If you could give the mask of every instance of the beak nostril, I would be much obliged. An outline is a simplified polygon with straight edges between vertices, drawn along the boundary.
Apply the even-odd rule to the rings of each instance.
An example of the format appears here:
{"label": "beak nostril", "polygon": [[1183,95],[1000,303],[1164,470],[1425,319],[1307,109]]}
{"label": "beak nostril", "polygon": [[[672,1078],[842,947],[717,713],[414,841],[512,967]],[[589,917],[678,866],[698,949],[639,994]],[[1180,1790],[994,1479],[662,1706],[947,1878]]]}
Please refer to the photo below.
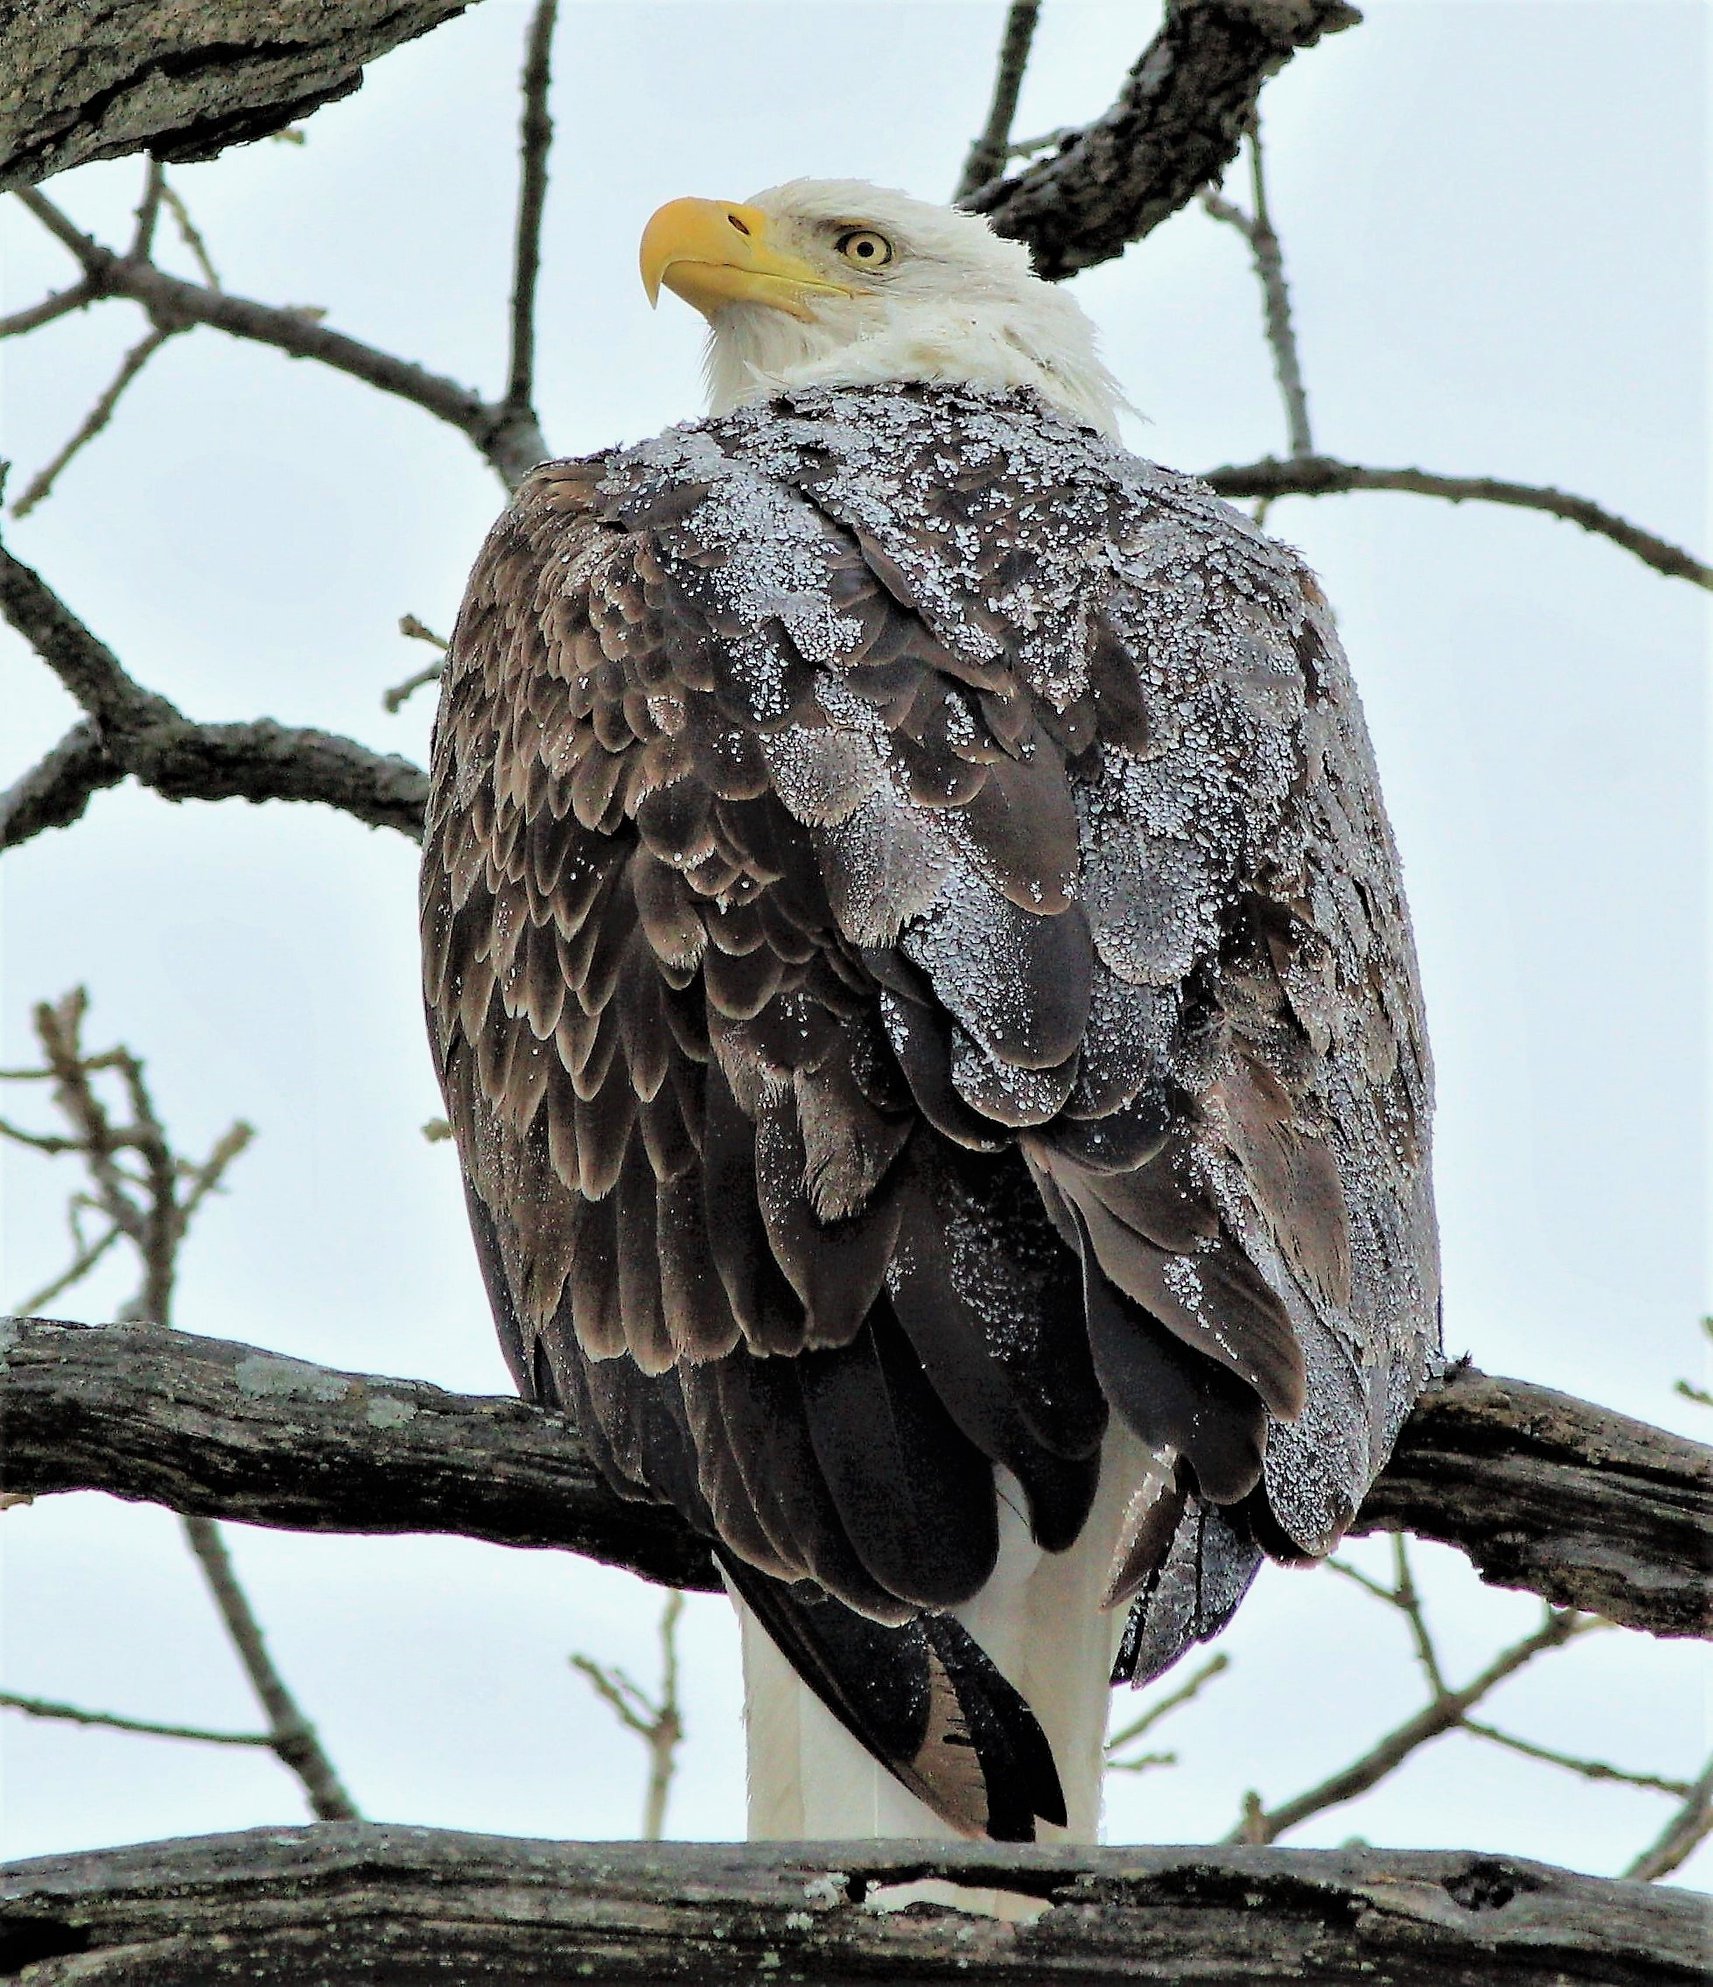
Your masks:
{"label": "beak nostril", "polygon": [[744,221],[735,213],[729,213],[727,217],[730,224],[736,231],[747,237],[751,236],[751,231]]}

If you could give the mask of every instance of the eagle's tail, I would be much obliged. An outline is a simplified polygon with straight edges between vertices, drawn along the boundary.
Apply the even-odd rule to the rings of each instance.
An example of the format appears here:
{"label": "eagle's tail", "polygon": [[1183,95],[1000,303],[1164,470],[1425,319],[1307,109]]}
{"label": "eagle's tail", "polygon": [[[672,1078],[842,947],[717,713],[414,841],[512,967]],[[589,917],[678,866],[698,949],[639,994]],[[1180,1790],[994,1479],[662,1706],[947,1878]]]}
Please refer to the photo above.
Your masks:
{"label": "eagle's tail", "polygon": [[814,1600],[729,1558],[724,1564],[742,1619],[749,1764],[749,1833],[753,1839],[906,1838],[1095,1841],[1098,1836],[1109,1684],[1125,1612],[1103,1607],[1118,1539],[1146,1472],[1130,1438],[1114,1431],[1096,1505],[1075,1545],[1048,1553],[1033,1541],[1016,1480],[1000,1469],[1000,1552],[993,1574],[979,1594],[951,1614],[922,1614],[896,1628],[876,1623],[833,1600]]}

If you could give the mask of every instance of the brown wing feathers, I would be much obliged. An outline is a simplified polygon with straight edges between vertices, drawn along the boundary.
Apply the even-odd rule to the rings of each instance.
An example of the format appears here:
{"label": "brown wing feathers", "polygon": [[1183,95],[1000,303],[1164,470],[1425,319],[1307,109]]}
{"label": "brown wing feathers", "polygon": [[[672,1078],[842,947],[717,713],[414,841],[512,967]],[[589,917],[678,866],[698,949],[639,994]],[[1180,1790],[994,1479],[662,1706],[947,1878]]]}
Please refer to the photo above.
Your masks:
{"label": "brown wing feathers", "polygon": [[[943,1612],[979,1590],[995,1561],[994,1463],[1020,1480],[1041,1543],[1068,1545],[1092,1502],[1109,1407],[1148,1442],[1183,1457],[1182,1516],[1123,1575],[1156,1609],[1132,1659],[1146,1668],[1224,1615],[1184,1586],[1220,1541],[1226,1593],[1248,1537],[1301,1546],[1375,1464],[1359,1340],[1376,1329],[1420,1382],[1422,1282],[1374,1325],[1375,1264],[1420,1263],[1425,1189],[1413,1173],[1352,1198],[1379,1106],[1324,1070],[1370,959],[1295,886],[1266,895],[1262,869],[1304,870],[1305,651],[1332,670],[1289,561],[1252,548],[1218,507],[1033,409],[938,389],[826,393],[677,432],[630,454],[538,469],[488,540],[459,620],[439,713],[423,882],[424,973],[431,1029],[496,1316],[520,1385],[577,1411],[606,1472],[625,1493],[667,1498],[718,1542],[729,1571],[805,1678],[892,1769],[960,1825],[1019,1835],[1060,1804],[1050,1758],[1023,1702]],[[1334,1487],[1263,1481],[1263,1456],[1325,1370],[1347,1424]],[[1400,906],[1365,942],[1406,985],[1383,1019],[1411,1037],[1413,988]],[[1423,1060],[1413,1036],[1388,1072],[1390,1116],[1425,1123]],[[957,507],[993,487],[1043,522],[962,529]],[[1321,759],[1367,749],[1342,711],[1309,741]],[[910,1680],[902,1724],[861,1664]],[[975,468],[948,483],[943,464],[963,436]],[[1203,1499],[1248,1506],[1215,1534]]]}

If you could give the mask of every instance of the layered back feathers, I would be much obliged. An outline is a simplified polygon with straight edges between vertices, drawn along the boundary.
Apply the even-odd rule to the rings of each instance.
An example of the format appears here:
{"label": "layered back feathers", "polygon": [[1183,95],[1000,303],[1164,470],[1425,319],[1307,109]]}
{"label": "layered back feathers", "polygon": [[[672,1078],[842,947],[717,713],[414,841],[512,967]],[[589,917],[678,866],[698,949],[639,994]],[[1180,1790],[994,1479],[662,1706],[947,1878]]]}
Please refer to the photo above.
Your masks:
{"label": "layered back feathers", "polygon": [[1023,392],[902,384],[793,392],[613,453],[536,470],[487,542],[460,617],[442,690],[423,871],[425,985],[433,1040],[501,1336],[524,1389],[569,1409],[620,1494],[671,1502],[712,1541],[744,1602],[833,1717],[955,1831],[1009,1837],[1090,1809],[1091,1760],[1054,1759],[1029,1706],[1029,1662],[981,1613],[1011,1561],[996,1471],[1035,1557],[1094,1552],[1093,1596],[1134,1605],[1122,1671],[1150,1675],[1230,1615],[1262,1551],[1297,1559],[1327,1552],[1355,1511],[1436,1357],[1437,1270],[1427,1168],[1429,1079],[1409,927],[1360,711],[1323,598],[1296,559],[1193,481],[1144,464]]}

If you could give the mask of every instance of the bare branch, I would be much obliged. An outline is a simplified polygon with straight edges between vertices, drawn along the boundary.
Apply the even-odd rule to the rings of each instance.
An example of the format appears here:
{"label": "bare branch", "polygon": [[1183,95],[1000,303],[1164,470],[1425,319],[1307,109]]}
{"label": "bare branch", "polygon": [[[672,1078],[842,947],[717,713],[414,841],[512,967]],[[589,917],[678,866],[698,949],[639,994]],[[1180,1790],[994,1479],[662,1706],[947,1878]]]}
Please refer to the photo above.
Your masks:
{"label": "bare branch", "polygon": [[200,1565],[223,1622],[269,1723],[269,1744],[302,1783],[316,1818],[325,1821],[356,1820],[361,1816],[340,1781],[313,1728],[282,1679],[267,1650],[261,1627],[236,1577],[218,1526],[209,1518],[189,1516],[182,1519],[185,1536]]}
{"label": "bare branch", "polygon": [[272,1748],[273,1740],[268,1733],[235,1732],[162,1722],[97,1711],[62,1702],[0,1691],[0,1706],[34,1717],[161,1737],[233,1746]]}
{"label": "bare branch", "polygon": [[122,782],[126,770],[107,753],[94,722],[84,720],[77,725],[31,769],[0,794],[0,850],[16,846],[49,829],[68,826],[82,817],[93,794]]}
{"label": "bare branch", "polygon": [[[1174,1711],[1195,1698],[1206,1684],[1230,1667],[1231,1657],[1220,1651],[1204,1661],[1177,1687],[1156,1699],[1136,1718],[1105,1741],[1106,1762],[1109,1769],[1135,1770],[1142,1762],[1118,1760],[1115,1756],[1120,1749],[1138,1739]],[[1160,1763],[1165,1756],[1148,1755],[1149,1763]]]}
{"label": "bare branch", "polygon": [[1220,178],[1253,120],[1259,90],[1294,54],[1361,18],[1344,0],[1173,0],[1158,34],[1133,67],[1115,103],[1096,121],[1063,137],[1057,152],[1008,179],[992,180],[961,203],[988,216],[996,231],[1026,242],[1040,274],[1055,281],[1122,253]]}
{"label": "bare branch", "polygon": [[1038,19],[1041,0],[1013,0],[1007,16],[989,113],[984,130],[970,147],[953,199],[960,202],[1001,174],[1012,154],[1010,139],[1021,87]]}
{"label": "bare branch", "polygon": [[1235,228],[1249,243],[1263,295],[1265,329],[1284,406],[1291,457],[1297,459],[1313,455],[1311,427],[1280,241],[1272,225],[1267,204],[1260,127],[1258,117],[1246,140],[1250,156],[1253,213],[1246,213],[1211,188],[1202,194],[1202,206],[1212,217]]}
{"label": "bare branch", "polygon": [[117,256],[75,226],[54,203],[32,189],[16,196],[78,259],[93,297],[126,297],[142,305],[158,328],[205,325],[301,358],[310,358],[424,409],[464,433],[511,489],[549,452],[534,415],[505,401],[490,403],[459,383],[324,326],[317,311],[267,305],[173,275],[146,260]]}
{"label": "bare branch", "polygon": [[[0,1344],[0,1403],[6,1418],[5,1488],[29,1496],[84,1487],[180,1510],[302,1530],[369,1533],[439,1532],[583,1552],[669,1585],[712,1589],[719,1584],[706,1550],[667,1508],[619,1500],[606,1487],[570,1421],[513,1400],[453,1395],[417,1382],[338,1372],[231,1342],[134,1326],[79,1327],[25,1317]],[[1580,1605],[1654,1634],[1683,1635],[1713,1632],[1702,1543],[1713,1508],[1713,1453],[1695,1443],[1535,1386],[1457,1369],[1422,1399],[1356,1524],[1409,1530],[1458,1546],[1486,1577]]]}
{"label": "bare branch", "polygon": [[[952,1981],[979,1987],[1108,1987],[1108,1983],[1244,1982],[1247,1987],[1370,1979],[1396,1987],[1689,1987],[1705,1978],[1706,1900],[1672,1888],[1603,1881],[1504,1856],[1422,1851],[1056,1847],[875,1843],[809,1844],[563,1844],[371,1824],[325,1824],[162,1843],[13,1864],[0,1891],[0,1926],[9,1956],[84,1987],[253,1987],[257,1981],[457,1981],[461,1987],[546,1987],[555,1982]],[[888,1888],[925,1877],[973,1890],[1023,1891],[1051,1906],[1028,1929],[950,1909],[886,1910]]]}
{"label": "bare branch", "polygon": [[1243,1820],[1226,1840],[1232,1843],[1269,1844],[1308,1818],[1369,1791],[1423,1745],[1459,1726],[1465,1714],[1502,1682],[1540,1654],[1600,1625],[1589,1617],[1549,1610],[1541,1628],[1507,1649],[1464,1688],[1439,1695],[1418,1714],[1401,1724],[1348,1766],[1292,1800],[1268,1811],[1253,1795],[1246,1800]]}
{"label": "bare branch", "polygon": [[506,404],[526,414],[532,410],[535,339],[534,317],[540,258],[540,244],[548,181],[548,155],[554,131],[548,109],[551,47],[557,12],[557,0],[536,0],[527,41],[521,86],[523,103],[520,131],[520,180],[515,239],[510,358]]}
{"label": "bare branch", "polygon": [[107,427],[123,393],[157,351],[176,334],[176,328],[163,329],[154,327],[124,355],[115,377],[96,401],[89,414],[55,456],[40,470],[12,507],[14,517],[23,518],[47,497],[59,475],[79,452]]}
{"label": "bare branch", "polygon": [[206,285],[217,293],[223,287],[214,266],[204,238],[194,222],[182,197],[163,177],[161,183],[161,197],[174,217],[181,238],[196,264]]}
{"label": "bare branch", "polygon": [[57,1300],[64,1292],[77,1284],[101,1262],[123,1235],[123,1231],[115,1224],[94,1242],[79,1249],[66,1269],[24,1300],[21,1308],[26,1311],[35,1311]]}
{"label": "bare branch", "polygon": [[133,259],[147,259],[151,253],[165,185],[164,168],[158,160],[150,159],[146,166],[143,192],[135,213],[135,227],[128,255]]}
{"label": "bare branch", "polygon": [[36,304],[6,316],[0,316],[0,339],[20,335],[34,330],[72,312],[86,307],[102,294],[86,281],[80,281],[66,289],[49,295]]}
{"label": "bare branch", "polygon": [[[390,713],[396,714],[417,690],[439,681],[444,665],[438,661],[423,668],[383,693],[382,706]],[[435,633],[413,614],[406,614],[400,618],[399,631],[402,635],[427,642],[444,653],[449,646],[446,640]]]}
{"label": "bare branch", "polygon": [[1456,503],[1472,500],[1531,509],[1570,521],[1623,547],[1658,572],[1713,590],[1713,567],[1589,500],[1548,487],[1530,486],[1493,478],[1448,476],[1412,468],[1394,469],[1373,468],[1326,457],[1312,456],[1286,462],[1270,458],[1239,466],[1224,466],[1204,473],[1204,480],[1218,493],[1229,498],[1266,498],[1344,494],[1361,490],[1391,490],[1441,498]]}
{"label": "bare branch", "polygon": [[1619,1783],[1685,1798],[1692,1792],[1689,1783],[1616,1766],[1600,1761],[1568,1753],[1527,1740],[1481,1721],[1466,1718],[1461,1721],[1462,1730],[1521,1756],[1556,1766],[1591,1781]]}
{"label": "bare branch", "polygon": [[1659,1836],[1624,1872],[1626,1878],[1651,1881],[1667,1876],[1677,1869],[1713,1830],[1713,1759],[1689,1789],[1682,1806]]}
{"label": "bare branch", "polygon": [[427,790],[426,774],[402,757],[375,754],[353,740],[310,728],[286,728],[266,719],[236,724],[197,724],[164,698],[136,684],[111,652],[30,569],[0,546],[0,613],[36,649],[95,722],[88,732],[80,726],[36,769],[0,799],[0,822],[6,847],[79,817],[90,793],[128,774],[169,799],[311,800],[335,807],[367,823],[419,837]]}

